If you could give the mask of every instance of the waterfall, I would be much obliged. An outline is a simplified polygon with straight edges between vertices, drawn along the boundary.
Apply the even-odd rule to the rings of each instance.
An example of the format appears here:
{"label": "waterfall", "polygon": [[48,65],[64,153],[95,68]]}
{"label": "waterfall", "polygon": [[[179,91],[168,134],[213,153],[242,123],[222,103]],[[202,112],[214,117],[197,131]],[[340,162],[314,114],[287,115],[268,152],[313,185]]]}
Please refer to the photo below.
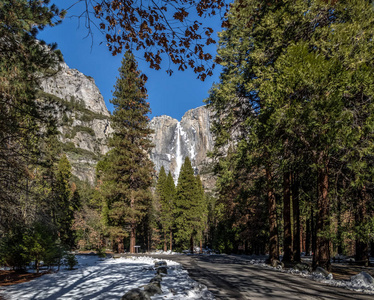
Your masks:
{"label": "waterfall", "polygon": [[181,151],[181,145],[180,141],[181,135],[181,129],[180,122],[178,122],[176,128],[176,138],[177,136],[176,145],[176,166],[174,174],[174,181],[176,186],[178,182],[178,178],[180,173],[181,167],[183,163],[183,157]]}

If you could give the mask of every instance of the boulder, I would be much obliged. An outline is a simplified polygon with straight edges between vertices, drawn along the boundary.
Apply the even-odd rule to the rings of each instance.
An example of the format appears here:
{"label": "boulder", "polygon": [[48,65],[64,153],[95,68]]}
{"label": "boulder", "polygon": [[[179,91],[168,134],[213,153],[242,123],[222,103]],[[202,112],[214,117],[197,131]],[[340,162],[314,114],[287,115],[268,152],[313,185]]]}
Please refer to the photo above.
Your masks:
{"label": "boulder", "polygon": [[156,294],[162,294],[162,289],[161,291],[160,283],[154,282],[152,282],[145,286],[144,289],[145,293],[146,293],[151,297],[155,295]]}
{"label": "boulder", "polygon": [[310,272],[311,271],[311,267],[308,264],[304,263],[298,263],[293,267],[295,270],[302,271],[306,271]]}
{"label": "boulder", "polygon": [[154,275],[156,276],[154,277],[149,281],[152,282],[158,282],[160,285],[161,280],[162,282],[162,276],[160,274],[156,274],[158,275]]}
{"label": "boulder", "polygon": [[362,272],[358,274],[351,277],[351,282],[356,283],[362,282],[366,284],[367,285],[374,285],[374,281],[373,277],[369,274],[363,271]]}
{"label": "boulder", "polygon": [[317,267],[315,271],[312,273],[323,276],[326,279],[333,279],[333,275],[323,268],[321,267]]}
{"label": "boulder", "polygon": [[167,267],[163,266],[159,267],[157,269],[157,274],[168,274],[167,269]]}
{"label": "boulder", "polygon": [[272,260],[270,263],[271,266],[275,268],[284,268],[284,265],[281,261],[277,260]]}
{"label": "boulder", "polygon": [[150,296],[144,291],[140,289],[136,288],[134,289],[132,289],[126,293],[121,297],[121,300],[151,300]]}
{"label": "boulder", "polygon": [[156,261],[155,264],[155,268],[162,267],[160,266],[165,266],[166,267],[167,266],[167,262],[165,261]]}

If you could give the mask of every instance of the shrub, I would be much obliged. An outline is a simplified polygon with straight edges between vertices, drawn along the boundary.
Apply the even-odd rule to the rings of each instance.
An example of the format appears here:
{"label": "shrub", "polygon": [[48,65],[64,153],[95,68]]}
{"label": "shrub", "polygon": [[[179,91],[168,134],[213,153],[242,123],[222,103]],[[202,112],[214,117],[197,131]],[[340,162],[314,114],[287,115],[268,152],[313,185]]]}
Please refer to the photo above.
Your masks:
{"label": "shrub", "polygon": [[97,252],[97,254],[100,258],[104,258],[106,257],[106,253],[104,248],[98,248],[96,252]]}
{"label": "shrub", "polygon": [[73,270],[73,269],[78,263],[77,259],[75,255],[70,253],[66,253],[64,257],[64,261],[63,264],[68,267],[68,270]]}

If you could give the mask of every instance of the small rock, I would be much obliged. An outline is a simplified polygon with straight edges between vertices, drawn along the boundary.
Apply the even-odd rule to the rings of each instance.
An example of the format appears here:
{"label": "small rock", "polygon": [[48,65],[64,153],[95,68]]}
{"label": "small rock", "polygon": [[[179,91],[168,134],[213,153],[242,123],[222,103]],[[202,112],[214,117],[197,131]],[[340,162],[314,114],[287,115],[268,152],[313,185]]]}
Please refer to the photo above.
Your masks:
{"label": "small rock", "polygon": [[355,258],[351,257],[349,257],[345,259],[344,262],[350,263],[354,263],[355,262]]}
{"label": "small rock", "polygon": [[165,266],[166,267],[167,266],[167,262],[165,261],[156,261],[155,264],[155,268],[162,267],[160,266]]}
{"label": "small rock", "polygon": [[319,274],[323,276],[324,277],[326,278],[324,279],[333,279],[333,275],[327,271],[323,268],[321,267],[317,267],[315,271],[312,273],[317,274]]}
{"label": "small rock", "polygon": [[277,260],[272,260],[271,262],[271,266],[275,268],[284,268],[284,265],[281,261]]}
{"label": "small rock", "polygon": [[157,270],[157,274],[168,274],[167,269],[167,267],[163,266],[162,267],[158,267]]}
{"label": "small rock", "polygon": [[369,274],[363,271],[362,272],[358,274],[351,277],[351,281],[354,282],[362,281],[363,282],[368,285],[374,285],[374,281],[373,277]]}
{"label": "small rock", "polygon": [[162,276],[159,274],[155,275],[150,281],[151,282],[156,282],[160,283],[162,280]]}
{"label": "small rock", "polygon": [[129,291],[124,295],[122,296],[121,300],[151,300],[150,296],[144,291],[140,289],[136,288]]}
{"label": "small rock", "polygon": [[310,266],[308,264],[304,263],[297,263],[293,268],[296,270],[302,271],[306,271],[310,272],[311,270]]}
{"label": "small rock", "polygon": [[154,282],[149,284],[144,287],[144,291],[151,297],[156,294],[162,294],[162,292],[161,287],[157,285],[157,282]]}

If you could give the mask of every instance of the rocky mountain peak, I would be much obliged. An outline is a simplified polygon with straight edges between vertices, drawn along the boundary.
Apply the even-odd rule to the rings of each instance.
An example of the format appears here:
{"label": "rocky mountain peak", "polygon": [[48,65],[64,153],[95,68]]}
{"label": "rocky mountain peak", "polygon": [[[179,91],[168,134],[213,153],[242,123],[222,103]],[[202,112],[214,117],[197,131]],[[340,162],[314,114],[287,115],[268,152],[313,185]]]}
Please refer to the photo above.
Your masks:
{"label": "rocky mountain peak", "polygon": [[101,156],[106,153],[109,149],[107,145],[107,138],[112,133],[112,129],[110,125],[110,114],[106,106],[102,96],[92,77],[87,76],[75,69],[70,69],[65,63],[61,63],[59,70],[51,70],[52,76],[41,79],[40,85],[42,90],[39,95],[42,99],[49,99],[56,103],[57,117],[58,121],[59,139],[61,147],[66,154],[72,166],[72,173],[81,180],[86,181],[93,185],[95,182],[95,171],[96,165]]}
{"label": "rocky mountain peak", "polygon": [[204,106],[187,111],[180,121],[167,116],[154,117],[150,123],[150,127],[155,131],[152,136],[152,140],[155,146],[151,153],[151,158],[154,163],[157,173],[163,165],[166,172],[171,172],[176,184],[178,179],[181,167],[186,157],[189,157],[196,174],[200,174],[204,185],[209,191],[213,186],[211,173],[209,169],[210,162],[207,156],[207,152],[212,150],[213,146],[213,139],[210,130],[210,111]]}
{"label": "rocky mountain peak", "polygon": [[56,74],[41,81],[41,88],[45,92],[67,101],[75,101],[79,102],[92,112],[109,116],[110,114],[106,106],[103,98],[93,78],[89,76],[87,76],[75,69],[70,69],[65,62],[60,64],[60,69]]}

